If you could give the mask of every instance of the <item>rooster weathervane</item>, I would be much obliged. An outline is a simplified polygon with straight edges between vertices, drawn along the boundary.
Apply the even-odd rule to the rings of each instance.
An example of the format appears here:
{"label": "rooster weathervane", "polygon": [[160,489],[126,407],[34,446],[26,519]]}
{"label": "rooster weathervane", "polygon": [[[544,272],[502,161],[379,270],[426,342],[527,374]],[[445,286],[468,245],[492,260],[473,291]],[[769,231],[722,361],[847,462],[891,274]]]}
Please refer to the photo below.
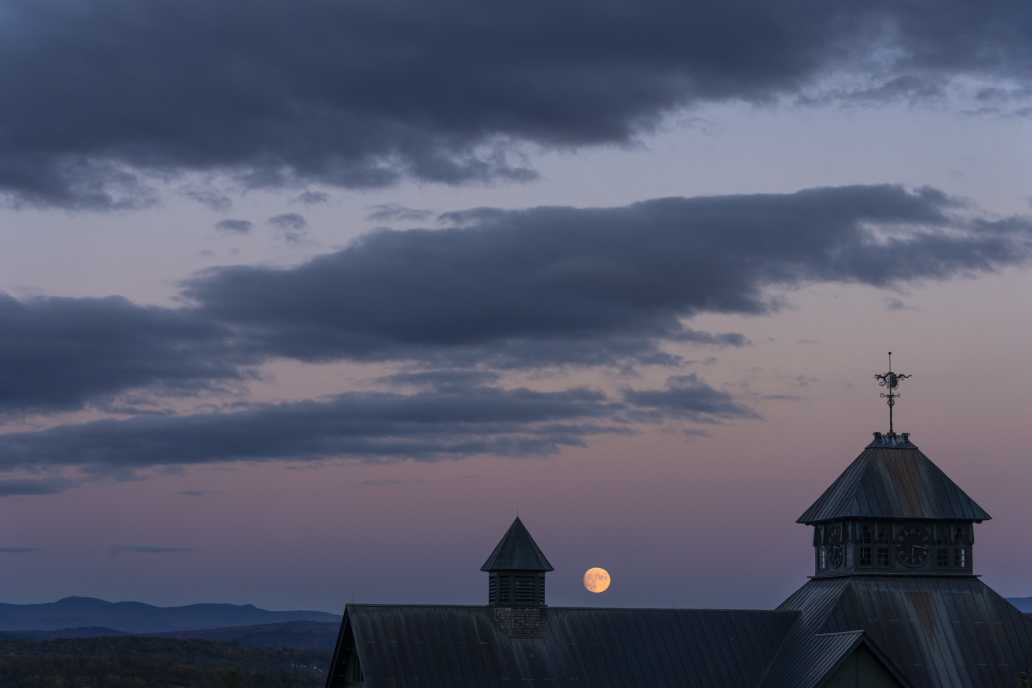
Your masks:
{"label": "rooster weathervane", "polygon": [[890,436],[894,434],[893,411],[896,401],[901,395],[896,390],[901,382],[912,377],[912,375],[894,372],[892,369],[892,364],[891,360],[892,352],[888,352],[889,360],[889,368],[887,372],[880,374],[874,374],[879,386],[887,389],[889,391],[881,393],[881,397],[886,399],[889,410],[889,420],[890,422],[889,431]]}

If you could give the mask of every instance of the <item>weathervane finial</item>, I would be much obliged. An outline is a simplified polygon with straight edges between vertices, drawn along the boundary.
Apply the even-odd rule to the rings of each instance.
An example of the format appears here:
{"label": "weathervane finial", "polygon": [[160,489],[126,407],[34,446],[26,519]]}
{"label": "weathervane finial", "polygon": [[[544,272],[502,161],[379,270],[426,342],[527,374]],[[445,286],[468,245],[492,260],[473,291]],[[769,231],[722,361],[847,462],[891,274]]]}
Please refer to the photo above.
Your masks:
{"label": "weathervane finial", "polygon": [[888,352],[889,360],[889,367],[887,372],[880,374],[874,374],[879,386],[887,388],[889,391],[881,393],[881,397],[886,399],[889,410],[889,435],[894,435],[893,409],[897,400],[901,396],[896,390],[902,380],[909,379],[913,375],[893,372],[891,362],[892,351]]}

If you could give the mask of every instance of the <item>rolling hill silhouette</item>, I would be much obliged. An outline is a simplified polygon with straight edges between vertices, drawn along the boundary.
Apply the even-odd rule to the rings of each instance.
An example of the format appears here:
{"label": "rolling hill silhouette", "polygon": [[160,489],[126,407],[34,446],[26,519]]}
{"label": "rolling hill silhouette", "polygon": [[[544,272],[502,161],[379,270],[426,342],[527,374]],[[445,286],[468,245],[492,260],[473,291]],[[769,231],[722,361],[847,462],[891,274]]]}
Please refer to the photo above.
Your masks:
{"label": "rolling hill silhouette", "polygon": [[87,597],[66,597],[55,602],[38,604],[0,604],[0,632],[55,631],[74,629],[91,629],[91,636],[108,629],[117,633],[132,634],[159,634],[249,626],[258,626],[291,622],[318,622],[336,624],[341,620],[339,616],[323,612],[302,610],[272,611],[249,605],[211,603],[172,607],[163,607],[137,602],[113,602]]}

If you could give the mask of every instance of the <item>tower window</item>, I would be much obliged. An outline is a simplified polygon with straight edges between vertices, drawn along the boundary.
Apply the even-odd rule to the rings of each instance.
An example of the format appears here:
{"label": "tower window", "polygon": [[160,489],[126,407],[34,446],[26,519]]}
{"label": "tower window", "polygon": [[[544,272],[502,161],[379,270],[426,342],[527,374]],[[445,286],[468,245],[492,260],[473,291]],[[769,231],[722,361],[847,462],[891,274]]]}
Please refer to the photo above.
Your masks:
{"label": "tower window", "polygon": [[864,524],[861,528],[861,541],[866,544],[873,542],[874,538],[874,534],[872,526],[868,524]]}
{"label": "tower window", "polygon": [[889,547],[878,547],[876,552],[877,560],[877,566],[882,567],[888,567],[890,564]]}
{"label": "tower window", "polygon": [[966,550],[963,548],[958,548],[954,550],[953,564],[957,568],[966,568]]}
{"label": "tower window", "polygon": [[864,567],[870,566],[872,563],[872,549],[868,546],[861,546],[859,549],[859,566]]}
{"label": "tower window", "polygon": [[825,547],[821,547],[819,551],[819,569],[823,570],[827,568],[827,552]]}
{"label": "tower window", "polygon": [[940,547],[937,551],[937,558],[936,563],[939,568],[945,568],[949,567],[950,561],[949,550],[944,547]]}

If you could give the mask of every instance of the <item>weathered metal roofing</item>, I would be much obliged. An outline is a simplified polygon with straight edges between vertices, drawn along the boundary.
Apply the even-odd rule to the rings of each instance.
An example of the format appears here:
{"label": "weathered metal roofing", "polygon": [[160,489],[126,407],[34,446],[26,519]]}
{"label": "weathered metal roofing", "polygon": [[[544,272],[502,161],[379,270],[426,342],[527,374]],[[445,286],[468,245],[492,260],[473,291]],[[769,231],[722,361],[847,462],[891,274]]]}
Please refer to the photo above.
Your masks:
{"label": "weathered metal roofing", "polygon": [[970,521],[980,522],[992,518],[912,443],[906,435],[890,436],[877,434],[875,439],[799,518],[798,523],[810,524],[846,518],[931,519]]}
{"label": "weathered metal roofing", "polygon": [[763,688],[816,688],[844,662],[859,646],[864,645],[880,660],[887,671],[895,677],[901,688],[910,688],[910,684],[873,642],[869,641],[862,630],[840,632],[801,635],[782,650],[763,683]]}
{"label": "weathered metal roofing", "polygon": [[[494,608],[483,606],[389,606],[359,605],[347,607],[341,639],[354,641],[366,686],[477,688],[493,686],[624,688],[635,686],[691,688],[756,688],[790,629],[800,616],[797,612],[649,609],[545,608],[540,635],[534,638],[511,638],[496,621]],[[347,652],[338,648],[328,685],[334,686],[334,673],[346,662]]]}
{"label": "weathered metal roofing", "polygon": [[811,580],[781,605],[778,609],[800,611],[803,616],[788,643],[803,642],[817,634],[862,631],[889,659],[915,688],[1014,688],[1022,672],[1032,671],[1032,622],[976,578],[867,576],[828,580]]}
{"label": "weathered metal roofing", "polygon": [[481,568],[482,571],[519,571],[550,572],[553,568],[520,519],[516,517],[485,563]]}

